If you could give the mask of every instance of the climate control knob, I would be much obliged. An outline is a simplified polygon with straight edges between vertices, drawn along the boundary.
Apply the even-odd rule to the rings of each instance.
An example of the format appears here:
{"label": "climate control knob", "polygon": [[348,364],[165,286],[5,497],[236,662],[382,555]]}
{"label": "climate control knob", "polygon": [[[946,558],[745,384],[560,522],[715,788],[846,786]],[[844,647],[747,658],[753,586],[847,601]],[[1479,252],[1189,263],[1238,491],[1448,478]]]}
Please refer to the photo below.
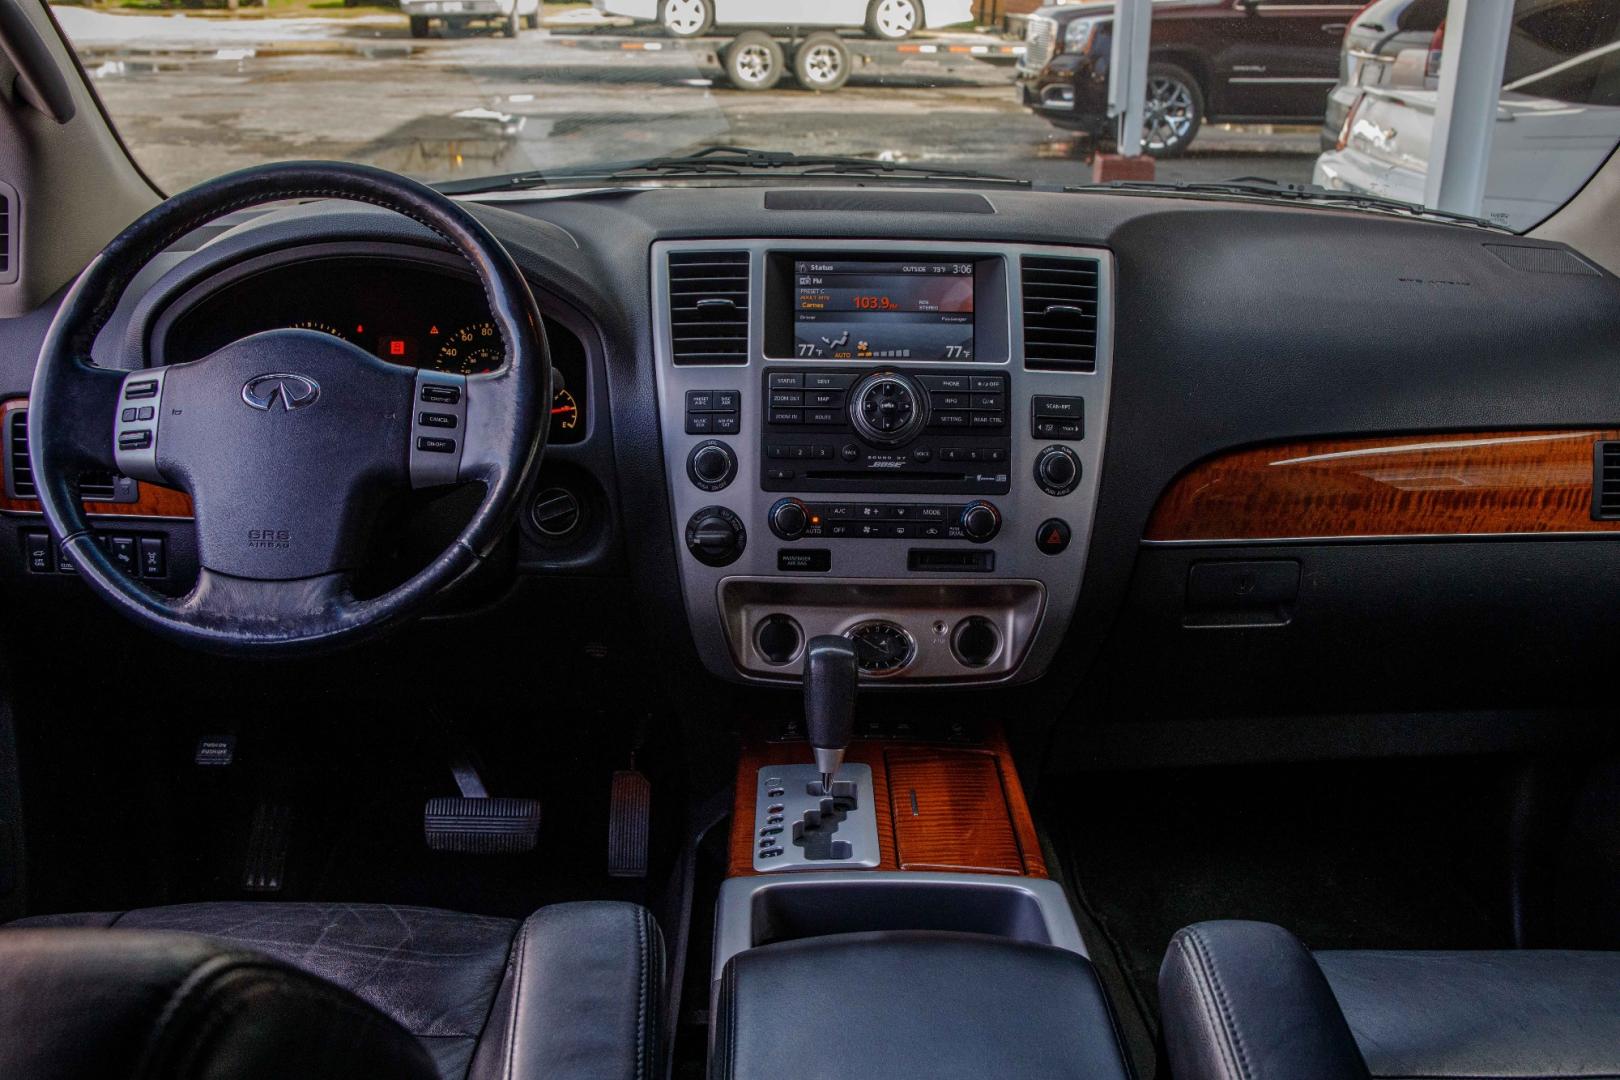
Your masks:
{"label": "climate control knob", "polygon": [[965,506],[958,521],[964,537],[975,543],[986,543],[998,534],[1001,524],[1001,516],[994,504],[980,499]]}
{"label": "climate control knob", "polygon": [[792,498],[784,498],[773,505],[768,516],[770,526],[775,535],[784,540],[797,540],[804,536],[810,522],[810,515],[807,507],[800,500]]}
{"label": "climate control knob", "polygon": [[699,510],[690,519],[685,531],[685,540],[690,553],[702,563],[711,566],[724,566],[736,561],[746,547],[746,530],[737,515],[725,507],[711,506]]}
{"label": "climate control knob", "polygon": [[694,485],[705,491],[718,491],[729,485],[735,477],[737,469],[737,460],[731,448],[724,442],[710,440],[697,444],[688,455],[687,468],[689,478]]}
{"label": "climate control knob", "polygon": [[1073,451],[1066,447],[1047,447],[1037,457],[1034,469],[1035,479],[1043,491],[1049,495],[1058,496],[1066,495],[1073,491],[1078,484],[1082,471],[1081,462]]}

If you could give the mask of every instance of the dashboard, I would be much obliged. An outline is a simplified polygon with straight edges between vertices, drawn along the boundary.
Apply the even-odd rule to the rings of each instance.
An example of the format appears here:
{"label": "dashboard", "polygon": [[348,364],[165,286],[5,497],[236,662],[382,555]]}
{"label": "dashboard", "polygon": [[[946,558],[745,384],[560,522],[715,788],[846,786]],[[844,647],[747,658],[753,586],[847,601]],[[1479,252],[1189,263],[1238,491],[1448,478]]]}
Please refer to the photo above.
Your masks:
{"label": "dashboard", "polygon": [[[233,341],[267,329],[296,328],[319,331],[346,340],[391,363],[463,375],[495,371],[503,361],[503,350],[479,286],[471,279],[441,267],[372,258],[327,258],[261,268],[248,267],[209,282],[201,289],[175,302],[172,316],[157,318],[153,334],[153,352],[165,364],[199,359]],[[584,349],[576,334],[549,317],[545,328],[559,384],[554,395],[550,441],[560,444],[579,442],[587,430],[589,395]]]}

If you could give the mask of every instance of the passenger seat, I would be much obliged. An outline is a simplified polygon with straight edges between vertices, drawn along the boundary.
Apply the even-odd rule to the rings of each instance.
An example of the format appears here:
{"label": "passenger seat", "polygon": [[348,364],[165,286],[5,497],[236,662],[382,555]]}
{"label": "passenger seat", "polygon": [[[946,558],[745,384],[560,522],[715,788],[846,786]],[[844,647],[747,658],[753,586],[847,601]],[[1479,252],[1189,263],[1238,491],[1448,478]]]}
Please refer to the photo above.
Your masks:
{"label": "passenger seat", "polygon": [[1612,1080],[1620,1077],[1620,952],[1545,950],[1459,951],[1323,951],[1313,955],[1287,930],[1265,922],[1223,921],[1194,924],[1175,934],[1160,970],[1159,987],[1165,1041],[1174,1080],[1365,1080],[1369,1077],[1474,1080]]}

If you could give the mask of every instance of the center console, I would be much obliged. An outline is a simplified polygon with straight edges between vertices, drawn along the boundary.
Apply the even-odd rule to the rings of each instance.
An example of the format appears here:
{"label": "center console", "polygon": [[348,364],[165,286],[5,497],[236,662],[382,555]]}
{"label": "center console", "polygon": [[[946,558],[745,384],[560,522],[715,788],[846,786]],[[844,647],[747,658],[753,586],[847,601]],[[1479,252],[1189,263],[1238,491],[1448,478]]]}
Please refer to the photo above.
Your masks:
{"label": "center console", "polygon": [[863,684],[895,686],[1008,682],[1035,678],[1046,668],[1071,618],[1083,570],[1099,480],[1111,361],[1112,260],[1103,250],[1022,245],[760,240],[664,242],[653,246],[656,374],[683,594],[693,637],[710,672],[745,682],[790,682],[801,675],[806,642],[822,634],[842,635],[856,644]]}

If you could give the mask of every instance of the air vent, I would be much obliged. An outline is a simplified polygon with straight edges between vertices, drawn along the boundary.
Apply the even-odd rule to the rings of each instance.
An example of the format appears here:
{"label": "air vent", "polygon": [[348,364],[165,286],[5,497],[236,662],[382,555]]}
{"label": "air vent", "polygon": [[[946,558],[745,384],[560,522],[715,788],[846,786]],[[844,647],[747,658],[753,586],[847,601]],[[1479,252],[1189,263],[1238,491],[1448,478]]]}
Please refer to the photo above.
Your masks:
{"label": "air vent", "polygon": [[1620,520],[1620,441],[1598,441],[1594,448],[1594,472],[1592,506],[1592,518],[1599,520]]}
{"label": "air vent", "polygon": [[954,213],[993,214],[996,210],[983,195],[970,192],[938,191],[808,190],[778,189],[765,192],[764,205],[767,210],[786,211],[911,213]]}
{"label": "air vent", "polygon": [[1099,265],[1096,260],[1026,256],[1021,259],[1022,278],[1023,342],[1026,368],[1086,372],[1095,371],[1099,291],[1098,287]]}
{"label": "air vent", "polygon": [[[27,409],[18,409],[9,414],[6,448],[7,486],[11,497],[23,499],[37,499],[37,488],[32,470],[26,421]],[[97,502],[129,501],[127,493],[121,491],[117,478],[107,473],[92,473],[82,477],[79,487],[81,498],[86,501]]]}
{"label": "air vent", "polygon": [[673,359],[676,364],[747,364],[750,256],[747,251],[698,251],[669,254],[669,301]]}
{"label": "air vent", "polygon": [[8,283],[17,280],[19,270],[17,240],[20,229],[20,217],[15,189],[0,181],[0,283]]}

